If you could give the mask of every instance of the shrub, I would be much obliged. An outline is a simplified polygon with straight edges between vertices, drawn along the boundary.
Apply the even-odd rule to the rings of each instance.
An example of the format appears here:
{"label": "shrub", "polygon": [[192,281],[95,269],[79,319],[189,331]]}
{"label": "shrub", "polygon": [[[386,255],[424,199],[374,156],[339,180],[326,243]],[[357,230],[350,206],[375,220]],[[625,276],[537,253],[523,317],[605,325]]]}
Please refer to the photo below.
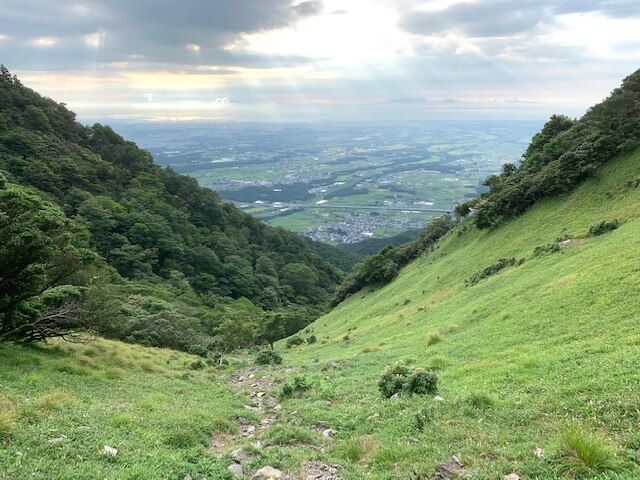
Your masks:
{"label": "shrub", "polygon": [[297,336],[290,337],[286,342],[286,348],[291,348],[294,346],[300,345],[305,343],[303,339],[299,336],[295,335]]}
{"label": "shrub", "polygon": [[408,378],[404,386],[404,391],[411,395],[433,395],[437,393],[437,377],[434,371],[431,370],[415,369]]}
{"label": "shrub", "polygon": [[583,477],[597,472],[601,472],[613,468],[613,453],[601,438],[577,428],[570,428],[563,433],[558,458],[560,465],[560,469],[566,474],[577,477]]}
{"label": "shrub", "polygon": [[614,220],[610,222],[604,221],[590,227],[588,234],[590,237],[594,236],[598,236],[607,233],[616,229],[620,226],[619,220]]}
{"label": "shrub", "polygon": [[544,246],[539,246],[535,248],[533,253],[534,257],[542,256],[542,255],[559,252],[561,249],[560,245],[557,241],[556,243],[551,243]]}
{"label": "shrub", "polygon": [[205,368],[205,363],[200,359],[198,359],[190,364],[189,367],[190,369],[195,370],[201,370]]}
{"label": "shrub", "polygon": [[495,263],[487,267],[483,270],[474,274],[471,278],[466,281],[467,286],[475,285],[483,279],[493,275],[497,273],[505,268],[518,264],[519,265],[525,262],[522,258],[519,262],[514,258],[507,259],[505,258],[501,258]]}
{"label": "shrub", "polygon": [[437,376],[432,370],[428,370],[417,368],[413,368],[396,363],[387,367],[379,379],[378,386],[383,396],[389,398],[395,394],[403,392],[409,394],[424,395],[437,393]]}
{"label": "shrub", "polygon": [[277,352],[270,350],[264,350],[259,352],[256,358],[255,363],[259,365],[267,365],[271,364],[276,365],[282,363],[282,358]]}
{"label": "shrub", "polygon": [[285,398],[294,397],[302,397],[306,391],[308,391],[311,387],[305,377],[301,376],[295,376],[292,381],[284,384],[281,389],[281,397]]}
{"label": "shrub", "polygon": [[311,335],[311,336],[307,338],[307,343],[309,344],[313,344],[317,342],[317,337],[315,335]]}

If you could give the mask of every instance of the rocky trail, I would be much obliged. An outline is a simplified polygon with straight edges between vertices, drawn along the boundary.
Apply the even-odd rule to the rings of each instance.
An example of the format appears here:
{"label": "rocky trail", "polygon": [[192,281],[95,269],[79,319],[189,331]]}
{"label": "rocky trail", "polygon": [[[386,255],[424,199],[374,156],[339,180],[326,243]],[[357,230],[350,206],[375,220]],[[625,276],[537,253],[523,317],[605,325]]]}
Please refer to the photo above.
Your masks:
{"label": "rocky trail", "polygon": [[[228,455],[234,463],[228,466],[228,471],[236,478],[249,478],[253,480],[279,479],[284,480],[342,480],[338,473],[343,469],[340,465],[332,465],[316,460],[305,459],[300,465],[298,472],[285,472],[268,465],[256,466],[256,462],[260,457],[260,452],[283,448],[278,446],[268,444],[263,438],[268,429],[278,423],[295,424],[297,412],[287,412],[279,401],[276,391],[282,382],[269,373],[262,370],[258,367],[248,367],[229,376],[228,384],[245,402],[244,407],[248,415],[237,419],[239,434],[217,433],[210,437],[209,450],[218,457]],[[330,442],[335,432],[326,422],[318,422],[312,430],[321,434],[326,441]],[[312,453],[319,449],[313,446],[304,446],[310,450],[310,457],[316,457]]]}

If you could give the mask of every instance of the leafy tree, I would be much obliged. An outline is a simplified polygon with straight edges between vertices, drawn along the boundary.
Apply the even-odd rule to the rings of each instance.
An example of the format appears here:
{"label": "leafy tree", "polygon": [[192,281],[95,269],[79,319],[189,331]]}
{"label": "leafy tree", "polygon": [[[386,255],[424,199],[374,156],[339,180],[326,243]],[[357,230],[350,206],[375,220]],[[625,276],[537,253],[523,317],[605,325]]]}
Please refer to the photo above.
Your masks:
{"label": "leafy tree", "polygon": [[79,289],[61,288],[91,257],[86,250],[73,245],[73,226],[59,209],[29,190],[10,183],[0,173],[0,340],[13,340],[27,342],[45,340],[52,336],[63,336],[71,333],[81,325],[80,315],[72,305],[74,299],[79,293]]}

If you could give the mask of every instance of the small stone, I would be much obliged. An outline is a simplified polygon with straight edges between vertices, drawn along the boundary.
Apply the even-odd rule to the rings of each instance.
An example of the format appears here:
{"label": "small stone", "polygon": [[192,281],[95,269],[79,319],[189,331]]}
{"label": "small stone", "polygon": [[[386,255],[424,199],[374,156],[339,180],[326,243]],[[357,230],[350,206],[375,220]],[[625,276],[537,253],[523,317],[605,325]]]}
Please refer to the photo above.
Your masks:
{"label": "small stone", "polygon": [[243,471],[243,467],[239,464],[235,463],[233,464],[228,466],[227,470],[235,477],[240,478],[243,476],[244,472]]}
{"label": "small stone", "polygon": [[265,466],[254,473],[250,480],[269,480],[282,478],[283,474],[281,471],[270,466]]}
{"label": "small stone", "polygon": [[239,463],[246,461],[252,461],[255,457],[254,455],[250,453],[245,451],[241,448],[234,450],[230,455],[231,458],[234,462]]}
{"label": "small stone", "polygon": [[184,478],[183,480],[192,480],[194,479],[190,476],[192,475],[187,474]]}
{"label": "small stone", "polygon": [[293,372],[294,371],[293,368],[287,368],[285,371],[286,374],[289,374]]}
{"label": "small stone", "polygon": [[248,378],[251,379],[255,378],[255,374],[252,373],[248,375]]}
{"label": "small stone", "polygon": [[538,458],[542,458],[544,457],[544,453],[543,449],[538,447],[539,448],[535,448],[533,452],[534,456]]}
{"label": "small stone", "polygon": [[116,448],[111,447],[105,444],[102,450],[102,454],[112,457],[114,457],[117,455],[118,451]]}
{"label": "small stone", "polygon": [[238,376],[238,383],[241,383],[245,381],[245,377],[244,376],[240,376],[239,378]]}
{"label": "small stone", "polygon": [[438,395],[436,396],[434,396],[433,399],[435,401],[444,401],[444,398]]}
{"label": "small stone", "polygon": [[512,473],[508,475],[503,476],[504,480],[520,480],[520,478],[517,474],[513,473]]}
{"label": "small stone", "polygon": [[273,410],[278,411],[282,410],[282,406],[283,405],[277,404],[273,407]]}
{"label": "small stone", "polygon": [[64,435],[59,436],[61,437],[57,437],[49,439],[48,442],[50,444],[55,444],[59,443],[63,441],[68,438]]}
{"label": "small stone", "polygon": [[322,431],[322,433],[323,437],[328,438],[328,439],[333,438],[334,434],[336,433],[336,431],[330,428],[328,428]]}
{"label": "small stone", "polygon": [[392,395],[389,399],[390,400],[398,400],[400,397],[399,393],[396,393]]}
{"label": "small stone", "polygon": [[378,418],[381,416],[377,413],[373,415],[372,415],[368,417],[367,416],[367,421],[370,421]]}
{"label": "small stone", "polygon": [[262,398],[265,394],[266,396],[266,392],[260,392],[256,393],[256,395],[258,398]]}

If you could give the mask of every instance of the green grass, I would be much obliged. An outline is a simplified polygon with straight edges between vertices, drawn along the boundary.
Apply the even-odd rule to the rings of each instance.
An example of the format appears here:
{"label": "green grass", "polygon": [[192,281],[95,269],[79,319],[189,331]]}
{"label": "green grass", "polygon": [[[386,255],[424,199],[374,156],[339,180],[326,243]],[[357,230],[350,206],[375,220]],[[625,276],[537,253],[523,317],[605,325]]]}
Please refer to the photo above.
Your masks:
{"label": "green grass", "polygon": [[[194,477],[223,478],[228,462],[218,459],[207,451],[209,436],[237,430],[236,417],[245,414],[242,404],[227,387],[223,373],[210,368],[195,372],[188,367],[195,357],[167,350],[151,349],[98,339],[87,345],[78,345],[55,341],[47,346],[23,347],[5,344],[0,347],[0,479],[32,478],[37,479],[145,479]],[[105,445],[118,449],[117,457],[112,458],[100,453]]]}
{"label": "green grass", "polygon": [[[277,397],[283,386],[303,377],[308,388],[299,394],[276,398],[281,408],[271,410],[267,428],[260,425],[261,414],[246,410],[248,386],[228,386],[229,373],[253,365],[254,355],[231,360],[230,367],[191,369],[196,357],[170,351],[138,347],[99,339],[86,346],[55,342],[45,347],[0,346],[0,479],[86,479],[227,478],[228,453],[238,447],[251,449],[258,438],[262,444],[244,470],[249,473],[269,464],[295,477],[307,459],[342,464],[344,479],[429,478],[436,464],[456,455],[474,479],[497,479],[515,471],[521,478],[546,480],[572,478],[631,480],[640,478],[640,323],[640,189],[626,186],[627,180],[640,177],[640,152],[611,163],[571,195],[543,202],[521,217],[493,231],[476,231],[467,220],[442,239],[434,250],[404,269],[395,281],[379,290],[358,293],[309,327],[319,341],[286,350],[286,339],[276,345],[284,364],[253,367],[256,380],[264,376],[274,389],[268,394]],[[395,363],[438,371],[438,396],[404,395],[392,400],[382,398],[377,383],[386,366]],[[525,263],[504,269],[467,287],[466,279],[501,258],[526,258]],[[621,221],[620,228],[596,237],[586,236],[590,226],[615,219]],[[575,239],[567,249],[535,256],[534,249],[554,243],[559,237]],[[243,438],[238,429],[248,421],[257,426],[255,438]],[[100,453],[105,444],[119,450],[113,459]]]}
{"label": "green grass", "polygon": [[[435,251],[408,266],[394,282],[379,290],[358,293],[311,326],[320,342],[284,353],[284,365],[296,365],[310,376],[331,361],[338,361],[342,368],[325,372],[332,387],[331,407],[314,399],[314,393],[288,401],[306,423],[326,420],[349,441],[336,445],[329,461],[360,457],[357,439],[366,437],[382,445],[378,452],[346,467],[346,478],[389,478],[416,470],[427,477],[436,464],[456,454],[478,478],[499,478],[514,471],[524,478],[550,479],[576,476],[556,463],[563,449],[557,442],[560,423],[577,422],[607,438],[612,454],[621,460],[610,470],[591,469],[588,478],[640,478],[638,427],[640,423],[640,287],[640,190],[625,185],[640,174],[640,152],[614,161],[570,195],[542,202],[520,217],[493,231],[478,231],[465,222],[440,241]],[[375,385],[385,366],[396,361],[438,369],[440,402],[413,396],[392,401],[382,399]],[[502,258],[526,258],[525,264],[509,267],[468,287],[464,283],[471,275]],[[558,238],[577,238],[572,247],[534,258],[534,248],[556,242]],[[427,402],[434,402],[432,419],[423,432],[416,432],[412,420]],[[586,238],[589,227],[602,221],[621,220],[621,227],[598,237]],[[536,447],[548,453],[541,459],[532,454]],[[373,353],[370,345],[385,345]]]}

